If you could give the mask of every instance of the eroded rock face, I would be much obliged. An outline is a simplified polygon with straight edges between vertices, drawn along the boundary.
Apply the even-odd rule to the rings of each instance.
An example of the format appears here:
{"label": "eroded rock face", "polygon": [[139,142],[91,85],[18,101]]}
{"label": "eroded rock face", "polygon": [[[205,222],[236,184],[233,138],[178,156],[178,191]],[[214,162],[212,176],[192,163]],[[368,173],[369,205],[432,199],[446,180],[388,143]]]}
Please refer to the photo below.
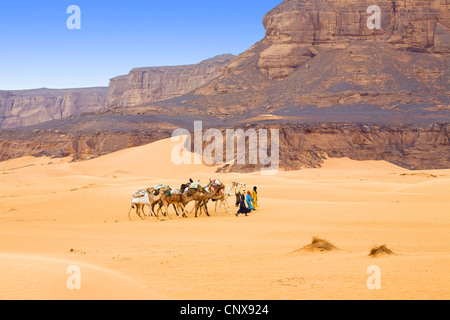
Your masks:
{"label": "eroded rock face", "polygon": [[[263,22],[266,29],[266,36],[264,41],[269,43],[269,47],[261,52],[258,66],[262,72],[272,79],[283,79],[289,76],[299,67],[303,65],[318,53],[342,49],[355,40],[372,42],[377,41],[392,44],[395,49],[399,49],[420,52],[449,53],[450,19],[449,2],[445,0],[423,1],[411,0],[379,1],[358,1],[336,0],[325,1],[315,0],[287,0],[266,15]],[[381,10],[381,29],[368,29],[367,21],[371,14],[366,11],[371,5],[377,5]]]}
{"label": "eroded rock face", "polygon": [[[450,169],[450,124],[437,124],[425,127],[409,126],[392,126],[368,124],[302,124],[280,123],[267,125],[258,124],[249,126],[244,129],[279,129],[279,158],[281,170],[296,170],[304,168],[319,168],[326,158],[348,157],[354,160],[384,160],[405,168],[415,170],[438,169]],[[72,157],[75,161],[89,159],[127,148],[143,145],[171,136],[172,130],[168,128],[154,129],[149,127],[143,131],[134,130],[129,132],[120,131],[92,129],[84,131],[46,130],[36,129],[31,132],[23,129],[0,132],[0,161],[27,155],[57,157]],[[261,165],[249,164],[249,147],[246,141],[246,164],[235,164],[223,166],[218,172],[253,172],[261,169]],[[270,134],[267,141],[269,153],[272,148]],[[203,149],[207,148],[211,142],[204,142]],[[227,154],[223,154],[224,162]],[[234,151],[238,151],[236,145]]]}
{"label": "eroded rock face", "polygon": [[196,65],[169,67],[143,68],[133,69],[129,75],[121,76],[111,79],[109,88],[66,89],[62,90],[43,89],[8,91],[0,91],[0,129],[9,129],[33,125],[47,121],[75,116],[85,113],[100,112],[111,108],[140,106],[153,102],[179,96],[198,88],[214,78],[220,70],[232,60],[233,55],[222,55],[202,62]]}
{"label": "eroded rock face", "polygon": [[32,125],[39,123],[56,119],[60,119],[84,113],[94,112],[104,110],[108,88],[88,88],[86,89],[71,89],[61,90],[43,89],[16,91],[0,91],[0,129],[13,128]]}
{"label": "eroded rock face", "polygon": [[[412,0],[396,1],[362,1],[336,0],[326,1],[286,0],[266,15],[264,21],[266,36],[248,50],[237,57],[211,82],[194,91],[193,95],[182,96],[188,107],[185,112],[203,112],[224,120],[233,117],[237,118],[247,115],[265,114],[277,117],[289,107],[289,117],[301,118],[312,108],[322,108],[322,112],[317,112],[321,122],[332,109],[365,108],[370,115],[361,121],[368,122],[373,114],[377,119],[383,111],[406,112],[404,119],[432,118],[449,119],[450,97],[447,92],[450,85],[449,26],[449,2],[440,0],[420,1]],[[367,13],[368,6],[379,5],[381,12],[381,29],[368,29],[367,22],[372,13]],[[180,107],[179,101],[164,101],[165,110],[174,110]],[[353,115],[350,110],[349,121]]]}
{"label": "eroded rock face", "polygon": [[[384,160],[410,170],[441,169],[450,168],[450,124],[437,124],[427,127],[405,126],[386,126],[355,124],[271,124],[270,129],[279,129],[280,170],[296,170],[306,168],[319,168],[327,157],[336,158],[347,157],[354,160]],[[247,153],[246,164],[235,164],[223,166],[218,172],[253,172],[261,169],[261,165],[249,165]],[[248,127],[247,129],[268,128],[258,125]],[[268,138],[268,150],[271,150],[271,142]]]}
{"label": "eroded rock face", "polygon": [[[174,128],[192,125],[195,120],[204,120],[205,127],[226,128],[280,128],[280,167],[287,170],[319,166],[326,157],[347,157],[357,160],[385,160],[409,169],[433,169],[450,168],[449,126],[450,112],[449,26],[449,0],[416,1],[412,0],[375,2],[354,0],[287,0],[265,16],[266,37],[246,51],[233,59],[229,56],[191,66],[135,69],[128,75],[111,79],[107,103],[108,109],[92,116],[78,117],[42,124],[37,130],[0,132],[0,160],[25,155],[72,156],[76,159],[83,159],[169,137]],[[381,30],[367,29],[367,7],[377,4],[381,9]],[[223,171],[251,172],[260,169],[252,165],[223,167]]]}
{"label": "eroded rock face", "polygon": [[124,149],[151,143],[169,136],[169,133],[163,130],[154,130],[142,132],[131,132],[104,130],[91,130],[82,132],[55,130],[38,130],[28,131],[19,129],[17,130],[4,130],[0,132],[0,161],[3,161],[24,156],[32,156],[39,157],[44,156],[56,158],[71,157],[75,161],[81,161],[90,159]]}
{"label": "eroded rock face", "polygon": [[133,69],[127,76],[122,76],[111,79],[107,104],[108,108],[121,107],[130,107],[141,106],[153,102],[180,96],[193,90],[198,88],[211,80],[216,76],[220,69],[229,64],[234,55],[224,55],[203,61],[195,65],[191,65],[171,67],[162,67],[140,68]]}

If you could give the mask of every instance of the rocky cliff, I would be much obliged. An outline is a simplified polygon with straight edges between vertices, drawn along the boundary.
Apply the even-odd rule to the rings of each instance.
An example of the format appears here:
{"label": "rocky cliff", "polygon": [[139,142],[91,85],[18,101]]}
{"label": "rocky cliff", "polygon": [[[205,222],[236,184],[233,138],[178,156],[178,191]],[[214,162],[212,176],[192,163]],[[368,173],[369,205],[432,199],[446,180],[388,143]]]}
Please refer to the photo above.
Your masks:
{"label": "rocky cliff", "polygon": [[[282,79],[290,75],[300,66],[304,65],[319,53],[347,48],[354,41],[360,41],[376,43],[386,43],[392,45],[392,49],[432,53],[450,53],[450,18],[449,9],[450,3],[446,0],[432,0],[428,1],[416,0],[370,1],[324,0],[286,0],[266,15],[264,19],[264,25],[266,29],[266,36],[264,40],[268,44],[267,48],[260,53],[258,67],[271,78]],[[371,16],[378,9],[368,9],[375,4],[379,9],[380,25],[370,29],[367,22]]]}
{"label": "rocky cliff", "polygon": [[194,65],[167,67],[137,68],[132,70],[129,75],[121,76],[111,79],[109,88],[61,89],[63,90],[45,89],[6,91],[0,91],[0,129],[8,129],[29,126],[47,121],[75,116],[87,113],[99,112],[120,107],[132,107],[144,105],[149,103],[179,96],[198,88],[214,78],[220,69],[227,65],[232,59],[234,55],[221,55]]}
{"label": "rocky cliff", "polygon": [[[158,104],[164,106],[166,110],[183,108],[186,113],[206,112],[221,119],[266,113],[276,115],[287,107],[299,117],[311,107],[322,108],[323,115],[335,108],[347,109],[347,115],[352,116],[349,107],[367,106],[368,119],[384,110],[408,110],[407,117],[418,118],[444,112],[439,117],[448,119],[450,104],[448,89],[450,85],[450,20],[449,1],[443,0],[418,1],[414,0],[394,1],[366,1],[334,0],[326,1],[286,0],[266,15],[263,21],[266,31],[265,38],[234,59],[214,80],[184,97]],[[378,5],[380,17],[380,29],[370,29],[367,24],[374,11],[367,11],[374,4]]]}
{"label": "rocky cliff", "polygon": [[234,57],[233,55],[222,55],[200,62],[199,64],[191,65],[168,67],[161,67],[139,68],[134,69],[127,75],[114,78],[110,80],[109,91],[107,102],[108,108],[141,106],[153,102],[180,96],[200,87],[210,81],[216,76],[220,69],[228,65]]}
{"label": "rocky cliff", "polygon": [[[238,57],[223,56],[191,66],[133,69],[129,75],[111,79],[106,111],[47,122],[20,130],[0,132],[0,160],[25,155],[71,156],[75,159],[83,159],[168,137],[176,127],[191,129],[194,120],[202,120],[205,128],[278,128],[280,132],[280,167],[287,170],[319,166],[325,157],[347,157],[357,160],[385,160],[410,169],[437,169],[450,167],[449,121],[450,117],[450,48],[449,44],[450,16],[448,0],[401,0],[376,2],[361,0],[286,0],[264,17],[266,36]],[[221,170],[245,172],[259,169],[251,165],[229,165]],[[370,17],[379,9],[380,25],[370,29]],[[371,5],[377,5],[378,9],[368,10]]]}
{"label": "rocky cliff", "polygon": [[31,156],[40,157],[45,156],[56,158],[70,157],[75,161],[87,160],[124,149],[151,143],[170,136],[167,131],[154,129],[150,131],[129,132],[125,131],[101,130],[72,131],[62,130],[41,130],[37,129],[30,131],[25,131],[20,130],[2,130],[0,133],[0,161],[4,161],[10,159],[25,156]]}
{"label": "rocky cliff", "polygon": [[[313,124],[271,123],[273,124],[258,124],[248,125],[245,129],[279,129],[280,170],[296,170],[304,168],[316,168],[321,166],[327,157],[335,158],[346,157],[356,160],[383,160],[411,170],[439,169],[450,168],[450,124],[436,124],[425,127],[408,125],[404,126],[368,125],[350,123],[342,124],[319,123]],[[27,155],[57,157],[72,157],[75,161],[89,159],[123,149],[147,144],[170,136],[176,127],[168,123],[159,122],[159,128],[149,125],[145,127],[135,126],[127,131],[121,128],[115,130],[95,127],[75,131],[71,128],[45,129],[41,127],[32,131],[16,130],[4,130],[0,132],[0,161]],[[261,165],[249,165],[247,145],[246,164],[233,164],[220,167],[219,172],[252,172],[260,169]],[[270,134],[268,144],[269,154],[271,149]],[[209,143],[204,143],[203,148],[208,147]]]}
{"label": "rocky cliff", "polygon": [[69,89],[61,90],[43,89],[16,91],[0,91],[0,129],[13,128],[32,125],[50,120],[59,119],[82,114],[82,113],[93,112],[104,110],[107,93],[108,88],[87,88],[85,89]]}
{"label": "rocky cliff", "polygon": [[[266,125],[250,125],[246,129],[279,129],[279,151],[280,169],[285,170],[296,170],[304,168],[316,168],[321,166],[326,158],[337,158],[346,157],[356,160],[383,160],[411,170],[445,168],[450,168],[450,124],[436,124],[425,127],[408,125],[404,126],[368,125],[350,123],[342,124],[323,123],[319,124],[301,124],[282,123]],[[246,164],[237,164],[225,165],[217,171],[221,172],[252,172],[260,169],[262,165],[255,165],[249,164],[248,152],[246,158]],[[268,144],[268,150],[271,151],[271,141],[269,135]]]}

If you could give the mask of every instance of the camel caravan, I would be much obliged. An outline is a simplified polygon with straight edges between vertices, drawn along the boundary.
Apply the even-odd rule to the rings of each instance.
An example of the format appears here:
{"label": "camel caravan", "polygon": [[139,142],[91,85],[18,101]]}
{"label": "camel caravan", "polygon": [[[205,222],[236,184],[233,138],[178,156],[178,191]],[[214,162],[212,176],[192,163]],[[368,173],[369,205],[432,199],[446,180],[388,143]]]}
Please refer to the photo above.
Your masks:
{"label": "camel caravan", "polygon": [[[131,221],[131,211],[135,209],[136,214],[144,221],[147,217],[155,217],[159,219],[160,215],[170,218],[169,213],[169,207],[173,207],[177,216],[181,218],[187,218],[187,204],[194,201],[194,206],[189,214],[195,213],[196,218],[204,212],[208,216],[210,216],[207,205],[209,201],[215,202],[215,213],[220,215],[222,207],[225,209],[225,213],[234,214],[229,207],[227,200],[230,197],[236,197],[236,206],[242,205],[243,193],[247,183],[233,182],[228,186],[224,185],[219,179],[210,180],[207,186],[203,187],[200,185],[200,181],[193,181],[191,178],[188,183],[182,184],[179,189],[173,189],[164,183],[153,187],[140,190],[133,195],[128,216]],[[150,211],[150,215],[146,215],[144,208],[148,206]]]}

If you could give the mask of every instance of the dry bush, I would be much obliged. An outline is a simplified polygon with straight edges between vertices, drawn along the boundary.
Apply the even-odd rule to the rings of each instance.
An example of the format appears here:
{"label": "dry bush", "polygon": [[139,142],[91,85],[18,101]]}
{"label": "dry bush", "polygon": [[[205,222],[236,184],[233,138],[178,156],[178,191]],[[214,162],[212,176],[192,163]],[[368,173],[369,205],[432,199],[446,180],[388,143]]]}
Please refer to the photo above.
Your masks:
{"label": "dry bush", "polygon": [[396,254],[385,245],[381,245],[383,246],[375,247],[373,248],[370,253],[369,256],[373,257],[377,257],[381,255],[394,255]]}
{"label": "dry bush", "polygon": [[338,248],[331,243],[326,240],[321,239],[316,237],[313,237],[311,244],[308,245],[298,250],[294,251],[295,252],[303,251],[314,252],[327,252],[335,250],[339,250]]}

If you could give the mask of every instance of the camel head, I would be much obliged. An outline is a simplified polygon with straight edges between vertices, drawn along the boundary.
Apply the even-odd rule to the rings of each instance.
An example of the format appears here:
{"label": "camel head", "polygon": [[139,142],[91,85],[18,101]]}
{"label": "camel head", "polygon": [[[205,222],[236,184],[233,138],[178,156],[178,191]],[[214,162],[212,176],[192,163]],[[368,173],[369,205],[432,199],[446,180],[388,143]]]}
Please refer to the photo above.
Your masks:
{"label": "camel head", "polygon": [[242,182],[233,182],[234,185],[235,183],[235,194],[239,193],[243,190],[242,189],[246,187],[246,183]]}

